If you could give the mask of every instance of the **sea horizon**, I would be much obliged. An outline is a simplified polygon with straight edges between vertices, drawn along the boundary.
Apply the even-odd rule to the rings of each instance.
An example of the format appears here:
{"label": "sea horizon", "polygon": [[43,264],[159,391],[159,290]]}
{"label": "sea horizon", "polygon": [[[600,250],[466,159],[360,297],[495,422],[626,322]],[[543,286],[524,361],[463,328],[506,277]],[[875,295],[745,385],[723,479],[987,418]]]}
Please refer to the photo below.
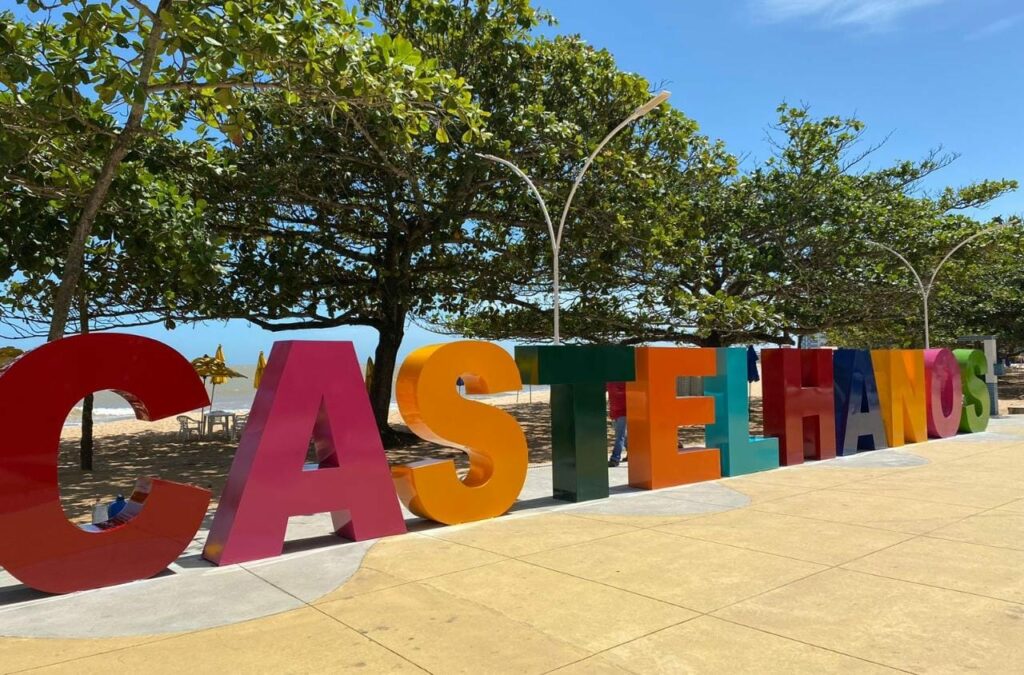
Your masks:
{"label": "sea horizon", "polygon": [[[207,392],[212,394],[212,409],[237,414],[244,414],[250,411],[256,392],[253,386],[253,378],[256,368],[255,364],[247,365],[229,365],[230,368],[242,374],[244,378],[235,378],[222,385],[218,385],[215,391],[207,384]],[[134,419],[134,411],[125,399],[111,391],[102,391],[95,394],[93,413],[94,424],[102,424]],[[81,427],[82,402],[79,402],[72,410],[63,427]],[[397,410],[397,404],[393,387],[390,407]],[[193,414],[197,419],[202,410],[198,408],[185,414]],[[505,395],[505,393],[478,397],[483,399]],[[535,390],[547,389],[547,386],[534,386]]]}

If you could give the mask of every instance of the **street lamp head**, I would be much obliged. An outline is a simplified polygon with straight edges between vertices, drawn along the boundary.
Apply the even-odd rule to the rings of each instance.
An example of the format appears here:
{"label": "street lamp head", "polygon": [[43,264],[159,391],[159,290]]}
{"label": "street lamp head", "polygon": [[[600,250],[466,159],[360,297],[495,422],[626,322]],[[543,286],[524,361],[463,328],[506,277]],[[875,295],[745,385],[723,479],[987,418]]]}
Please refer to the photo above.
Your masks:
{"label": "street lamp head", "polygon": [[629,120],[634,121],[646,115],[665,102],[670,98],[671,94],[669,91],[662,91],[638,108],[630,115]]}

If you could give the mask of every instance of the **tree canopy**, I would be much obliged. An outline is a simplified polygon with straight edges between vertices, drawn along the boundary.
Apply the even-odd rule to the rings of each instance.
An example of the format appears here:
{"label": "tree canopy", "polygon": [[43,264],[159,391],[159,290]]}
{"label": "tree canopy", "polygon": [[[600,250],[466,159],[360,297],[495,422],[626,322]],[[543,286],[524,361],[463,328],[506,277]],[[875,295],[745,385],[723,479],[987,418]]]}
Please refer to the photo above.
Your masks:
{"label": "tree canopy", "polygon": [[[483,134],[474,135],[469,127],[405,138],[400,121],[369,108],[330,114],[320,106],[289,106],[272,93],[249,97],[245,115],[255,123],[252,138],[226,154],[232,169],[217,179],[219,228],[228,235],[232,257],[225,283],[223,314],[244,317],[270,330],[361,325],[375,327],[380,335],[371,394],[380,425],[385,430],[396,355],[408,321],[458,315],[482,299],[515,301],[515,294],[543,283],[536,273],[544,247],[536,235],[545,231],[535,204],[507,174],[476,155],[485,151],[512,157],[535,175],[546,190],[567,192],[581,161],[609,130],[651,96],[648,81],[620,70],[609,53],[591,48],[578,38],[538,39],[532,31],[545,17],[520,0],[471,3],[422,0],[415,2],[364,2],[364,8],[384,30],[404,37],[443,68],[455,70],[472,83],[473,102],[488,113]],[[679,112],[658,113],[603,154],[594,172],[599,181],[586,185],[578,199],[583,215],[572,226],[581,230],[566,255],[595,262],[575,269],[597,282],[605,275],[598,266],[616,264],[605,244],[632,204],[652,204],[659,188],[649,164],[687,162],[710,150],[693,139],[696,125]]]}
{"label": "tree canopy", "polygon": [[[2,190],[7,201],[28,195],[54,201],[68,227],[25,233],[38,239],[62,234],[66,253],[53,273],[61,280],[50,305],[50,340],[62,336],[72,303],[77,293],[92,232],[126,157],[143,137],[170,137],[184,130],[204,141],[208,130],[217,129],[236,143],[244,142],[250,124],[238,102],[244,92],[274,91],[289,105],[317,99],[339,112],[370,106],[402,120],[407,135],[445,126],[451,114],[473,131],[479,120],[462,80],[421,57],[406,40],[367,33],[368,26],[340,0],[153,0],[56,0],[48,4],[34,0],[18,0],[28,9],[29,19],[18,19],[10,12],[0,13],[0,94]],[[10,227],[30,227],[34,219],[12,221]]]}
{"label": "tree canopy", "polygon": [[[814,118],[807,108],[782,105],[771,138],[775,152],[767,161],[744,170],[739,159],[721,152],[710,156],[714,161],[660,166],[654,175],[667,187],[638,222],[624,225],[621,240],[607,239],[608,244],[629,251],[604,269],[601,283],[588,283],[584,274],[570,277],[571,299],[565,308],[567,335],[581,341],[635,343],[662,341],[708,346],[773,342],[791,344],[797,336],[854,326],[891,326],[895,314],[878,308],[907,309],[907,280],[864,241],[870,239],[924,251],[938,251],[947,241],[980,226],[959,213],[985,204],[1016,187],[1014,180],[985,181],[932,196],[921,191],[921,182],[956,158],[932,152],[920,161],[902,161],[883,168],[863,168],[879,146],[864,145],[862,121],[834,116]],[[444,320],[452,331],[493,338],[547,337],[548,297],[534,293],[535,301],[524,307],[522,289],[514,302],[481,302],[470,311]],[[573,261],[592,271],[591,258]]]}

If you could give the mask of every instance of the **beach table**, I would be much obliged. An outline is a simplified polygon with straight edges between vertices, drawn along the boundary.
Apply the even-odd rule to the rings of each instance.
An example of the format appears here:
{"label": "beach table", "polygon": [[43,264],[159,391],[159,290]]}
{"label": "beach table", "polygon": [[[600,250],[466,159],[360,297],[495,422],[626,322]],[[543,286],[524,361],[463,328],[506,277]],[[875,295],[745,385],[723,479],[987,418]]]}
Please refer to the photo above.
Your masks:
{"label": "beach table", "polygon": [[224,432],[226,436],[230,437],[234,427],[236,415],[230,412],[221,410],[215,410],[208,413],[204,416],[204,425],[206,436],[212,436],[217,427]]}

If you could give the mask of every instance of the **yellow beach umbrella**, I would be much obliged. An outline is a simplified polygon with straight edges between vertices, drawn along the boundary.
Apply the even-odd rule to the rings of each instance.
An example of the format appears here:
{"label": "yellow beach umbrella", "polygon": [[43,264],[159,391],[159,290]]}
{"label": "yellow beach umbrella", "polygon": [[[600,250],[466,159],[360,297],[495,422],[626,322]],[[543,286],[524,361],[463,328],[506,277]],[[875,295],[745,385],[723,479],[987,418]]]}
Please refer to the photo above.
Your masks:
{"label": "yellow beach umbrella", "polygon": [[[226,365],[226,362],[222,345],[218,345],[214,358],[218,362],[223,365]],[[211,381],[214,386],[226,384],[228,378],[217,375],[211,376]]]}
{"label": "yellow beach umbrella", "polygon": [[259,389],[267,364],[267,362],[263,351],[260,351],[254,376],[254,389]]}
{"label": "yellow beach umbrella", "polygon": [[374,363],[372,357],[368,357],[365,367],[364,374],[364,378],[366,387],[368,392],[370,392],[372,384],[372,380],[374,371]]}
{"label": "yellow beach umbrella", "polygon": [[240,378],[245,378],[244,375],[228,367],[214,357],[208,355],[204,355],[193,360],[191,363],[197,374],[205,380],[209,379],[212,383],[225,382],[229,379]]}
{"label": "yellow beach umbrella", "polygon": [[0,347],[0,368],[20,356],[25,352],[15,347]]}
{"label": "yellow beach umbrella", "polygon": [[241,378],[245,379],[245,376],[227,367],[222,360],[206,355],[204,355],[195,359],[191,362],[193,367],[199,376],[203,378],[204,385],[208,378],[213,385],[210,398],[211,402],[210,406],[212,411],[216,387],[218,383],[226,383],[228,379]]}

